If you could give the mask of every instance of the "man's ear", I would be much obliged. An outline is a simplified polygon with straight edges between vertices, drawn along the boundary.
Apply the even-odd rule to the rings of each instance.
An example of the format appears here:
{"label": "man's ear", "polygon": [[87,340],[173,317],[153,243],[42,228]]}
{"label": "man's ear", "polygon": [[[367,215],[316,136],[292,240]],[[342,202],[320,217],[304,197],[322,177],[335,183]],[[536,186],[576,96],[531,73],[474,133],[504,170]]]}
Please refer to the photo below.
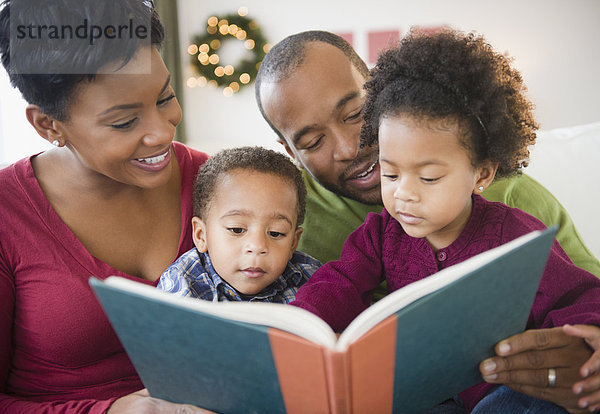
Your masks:
{"label": "man's ear", "polygon": [[59,121],[44,113],[38,105],[28,105],[26,108],[26,118],[40,136],[49,142],[56,145],[55,141],[58,141],[58,146],[63,146],[66,140],[60,131]]}
{"label": "man's ear", "polygon": [[195,215],[192,219],[192,235],[194,244],[200,253],[206,253],[208,249],[206,233],[206,225],[204,221]]}
{"label": "man's ear", "polygon": [[278,139],[277,142],[283,146],[284,146],[285,150],[287,153],[293,160],[295,164],[299,169],[303,169],[303,166],[301,162],[297,157],[293,150],[292,149],[287,143],[287,142],[281,139]]}
{"label": "man's ear", "polygon": [[488,161],[481,166],[477,168],[479,176],[475,184],[474,193],[479,194],[485,190],[493,181],[495,177],[498,167],[498,163]]}

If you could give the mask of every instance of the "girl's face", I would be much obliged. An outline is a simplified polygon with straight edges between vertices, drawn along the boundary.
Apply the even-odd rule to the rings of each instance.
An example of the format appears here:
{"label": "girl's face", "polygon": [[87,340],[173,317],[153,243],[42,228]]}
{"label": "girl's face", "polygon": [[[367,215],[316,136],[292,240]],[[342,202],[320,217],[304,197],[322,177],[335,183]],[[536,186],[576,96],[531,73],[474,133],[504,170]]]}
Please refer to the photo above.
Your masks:
{"label": "girl's face", "polygon": [[172,167],[172,152],[171,145],[175,132],[175,128],[181,119],[181,110],[170,84],[170,76],[158,51],[152,46],[149,54],[142,48],[126,66],[108,74],[98,74],[92,82],[83,81],[75,92],[73,101],[69,106],[69,119],[64,122],[56,122],[62,140],[83,169],[79,170],[82,179],[90,178],[105,184],[109,181],[144,188],[154,188],[164,184],[170,179]]}
{"label": "girl's face", "polygon": [[459,143],[460,132],[458,122],[452,119],[433,120],[401,115],[383,117],[379,130],[379,142],[381,173],[381,186],[383,202],[386,209],[401,225],[408,235],[418,238],[425,238],[435,251],[448,246],[456,239],[464,228],[470,216],[472,206],[471,195],[480,185],[487,186],[493,178],[495,167],[473,167],[468,150]]}
{"label": "girl's face", "polygon": [[293,184],[273,174],[240,169],[223,174],[218,180],[204,220],[197,217],[192,218],[194,243],[200,252],[208,251],[214,268],[219,275],[239,292],[249,295],[254,295],[270,285],[283,273],[297,246],[302,230],[297,227],[297,193]]}

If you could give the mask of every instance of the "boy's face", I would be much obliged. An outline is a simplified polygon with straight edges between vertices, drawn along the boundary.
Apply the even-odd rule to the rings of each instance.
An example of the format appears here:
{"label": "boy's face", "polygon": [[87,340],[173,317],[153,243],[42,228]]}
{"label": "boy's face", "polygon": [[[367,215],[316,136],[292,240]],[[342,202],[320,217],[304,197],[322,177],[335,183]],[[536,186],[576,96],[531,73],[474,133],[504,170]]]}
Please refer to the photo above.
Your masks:
{"label": "boy's face", "polygon": [[460,132],[458,122],[450,120],[423,120],[401,115],[384,117],[379,127],[379,138],[382,198],[385,208],[401,225],[408,235],[418,238],[425,238],[436,250],[446,247],[456,239],[464,228],[470,216],[472,204],[471,197],[472,192],[480,193],[479,186],[487,187],[491,182],[495,174],[495,166],[474,167],[471,162],[469,152],[459,141]]}
{"label": "boy's face", "polygon": [[295,187],[288,181],[272,174],[240,169],[231,171],[219,177],[212,199],[209,203],[205,220],[196,217],[192,219],[194,243],[200,252],[208,252],[216,272],[239,292],[248,295],[256,294],[271,284],[281,275],[297,246],[302,230],[297,227],[297,195]]}

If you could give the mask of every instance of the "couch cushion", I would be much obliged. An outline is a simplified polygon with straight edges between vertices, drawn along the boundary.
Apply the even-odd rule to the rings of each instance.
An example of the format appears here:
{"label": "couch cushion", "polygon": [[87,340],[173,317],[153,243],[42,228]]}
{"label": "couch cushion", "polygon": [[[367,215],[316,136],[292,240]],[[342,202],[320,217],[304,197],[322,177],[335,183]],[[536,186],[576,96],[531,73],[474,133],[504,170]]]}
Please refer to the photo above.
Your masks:
{"label": "couch cushion", "polygon": [[531,149],[531,161],[529,167],[525,168],[524,172],[543,184],[566,208],[587,245],[596,257],[600,257],[600,122],[539,132],[536,145]]}

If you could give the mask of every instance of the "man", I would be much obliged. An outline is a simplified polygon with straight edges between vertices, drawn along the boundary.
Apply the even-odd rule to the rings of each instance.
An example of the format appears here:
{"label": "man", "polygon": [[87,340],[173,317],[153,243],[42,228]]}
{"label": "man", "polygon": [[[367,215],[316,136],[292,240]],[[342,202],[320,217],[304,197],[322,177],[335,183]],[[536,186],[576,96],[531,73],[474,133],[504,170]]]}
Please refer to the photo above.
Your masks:
{"label": "man", "polygon": [[[318,30],[291,35],[273,47],[263,61],[256,82],[256,96],[261,113],[279,137],[279,141],[303,172],[308,191],[305,230],[298,248],[324,262],[337,259],[347,236],[361,224],[369,211],[382,211],[377,148],[360,146],[360,134],[363,121],[361,115],[365,97],[363,86],[369,75],[368,69],[349,44],[336,35]],[[503,354],[481,363],[488,382],[503,383],[523,393],[554,402],[571,410],[577,410],[578,397],[570,391],[574,383],[581,380],[578,369],[592,353],[582,340],[570,337],[559,328],[519,334],[502,343],[510,347]],[[560,224],[557,238],[575,264],[600,277],[600,263],[586,248],[565,210],[546,189],[526,175],[494,181],[482,195],[490,201],[500,201],[534,215],[547,225]],[[558,360],[564,367],[555,371]]]}

